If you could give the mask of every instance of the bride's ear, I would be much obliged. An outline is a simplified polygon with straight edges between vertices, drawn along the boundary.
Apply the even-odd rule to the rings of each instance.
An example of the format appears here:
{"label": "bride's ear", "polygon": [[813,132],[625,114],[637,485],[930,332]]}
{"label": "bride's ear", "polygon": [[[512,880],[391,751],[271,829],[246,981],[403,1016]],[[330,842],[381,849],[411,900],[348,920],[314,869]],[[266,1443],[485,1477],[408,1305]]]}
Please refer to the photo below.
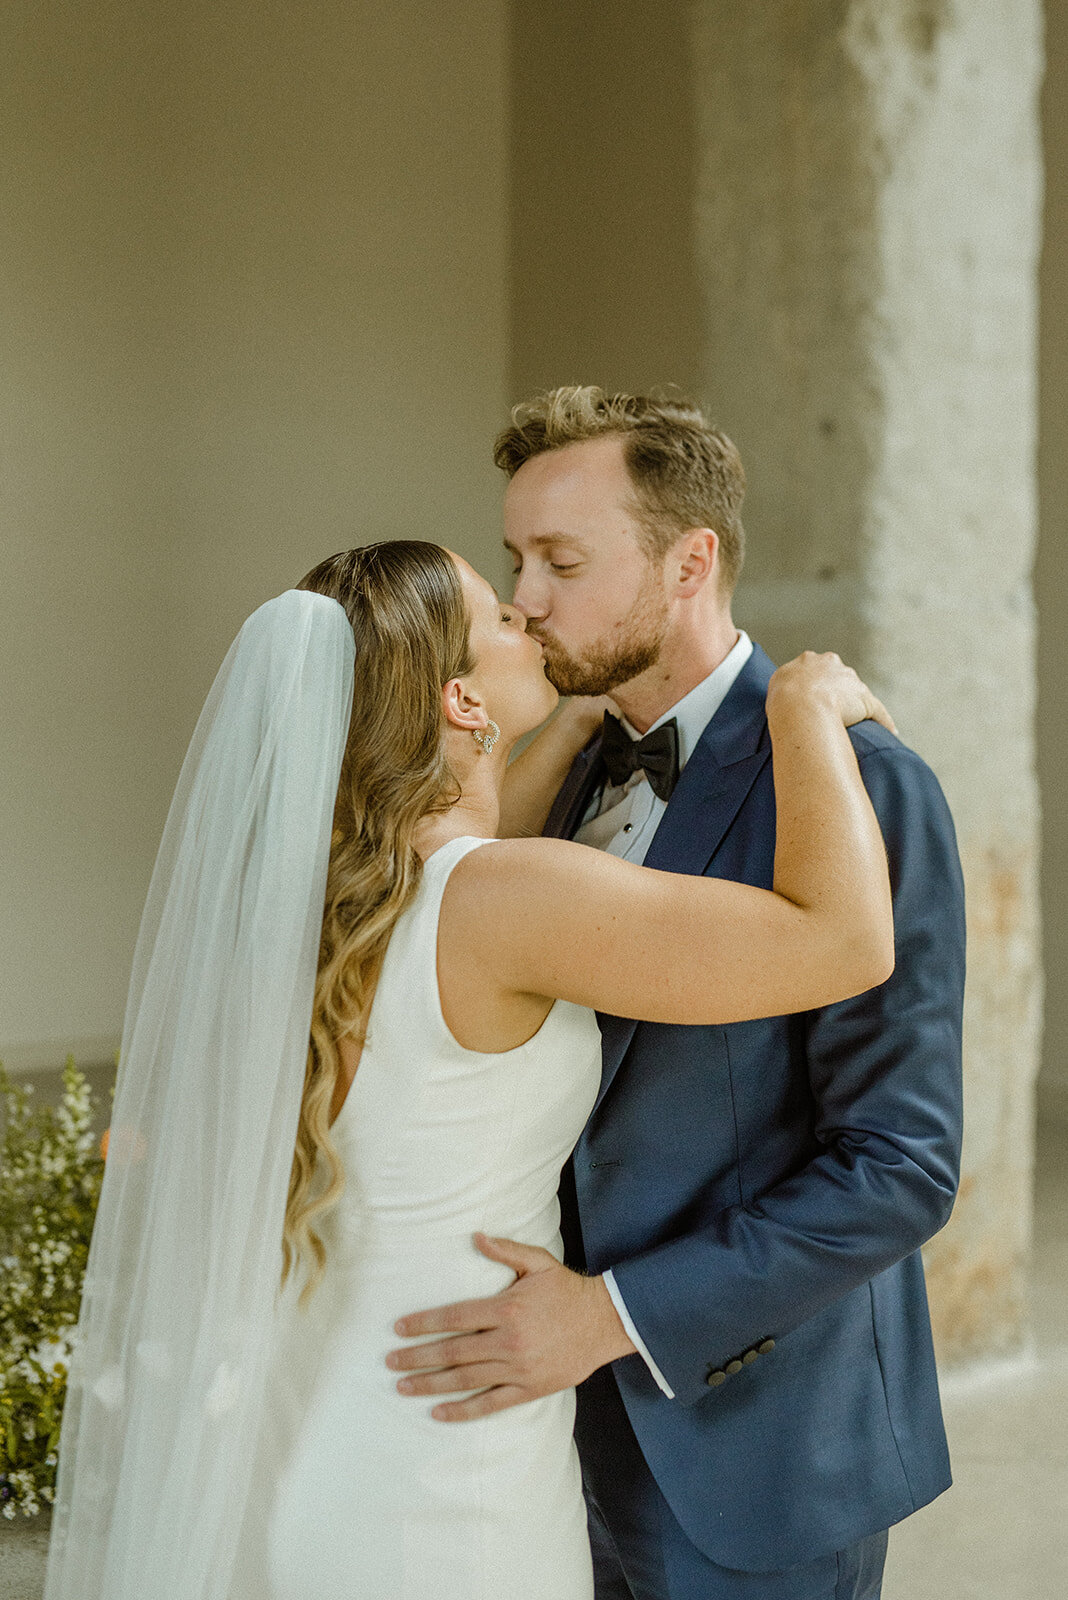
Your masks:
{"label": "bride's ear", "polygon": [[442,690],[442,704],[443,714],[448,725],[466,731],[484,730],[488,725],[488,713],[476,692],[459,677],[447,681]]}

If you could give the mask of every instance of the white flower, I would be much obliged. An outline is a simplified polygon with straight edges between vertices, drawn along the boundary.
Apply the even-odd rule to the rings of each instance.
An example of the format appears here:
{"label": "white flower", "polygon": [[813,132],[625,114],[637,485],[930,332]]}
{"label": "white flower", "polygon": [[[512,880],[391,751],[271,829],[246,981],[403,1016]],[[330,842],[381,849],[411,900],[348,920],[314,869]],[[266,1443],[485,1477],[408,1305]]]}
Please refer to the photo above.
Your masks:
{"label": "white flower", "polygon": [[69,1348],[64,1340],[49,1339],[40,1343],[31,1353],[32,1359],[38,1362],[49,1377],[54,1377],[57,1365],[69,1366]]}

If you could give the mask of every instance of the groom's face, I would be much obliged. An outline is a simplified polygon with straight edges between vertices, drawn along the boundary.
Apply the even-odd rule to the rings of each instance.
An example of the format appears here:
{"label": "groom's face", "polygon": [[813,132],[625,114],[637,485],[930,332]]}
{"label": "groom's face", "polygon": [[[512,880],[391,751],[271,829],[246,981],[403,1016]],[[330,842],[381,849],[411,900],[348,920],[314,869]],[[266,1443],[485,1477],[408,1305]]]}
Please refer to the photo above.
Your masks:
{"label": "groom's face", "polygon": [[543,644],[548,678],[562,694],[605,694],[638,677],[656,663],[667,628],[668,609],[662,568],[649,561],[642,544],[633,488],[624,458],[622,437],[608,436],[545,452],[527,460],[510,481],[505,499],[505,543],[515,567],[514,605],[528,617],[527,632]]}

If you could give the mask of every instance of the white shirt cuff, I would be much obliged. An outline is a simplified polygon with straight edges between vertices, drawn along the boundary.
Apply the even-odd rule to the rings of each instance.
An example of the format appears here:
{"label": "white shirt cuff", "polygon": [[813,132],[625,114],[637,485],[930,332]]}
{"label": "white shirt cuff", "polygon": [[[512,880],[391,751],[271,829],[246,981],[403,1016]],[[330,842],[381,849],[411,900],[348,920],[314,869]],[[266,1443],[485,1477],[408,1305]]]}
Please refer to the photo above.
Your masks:
{"label": "white shirt cuff", "polygon": [[675,1399],[674,1392],[649,1353],[628,1312],[610,1269],[602,1273],[603,1280],[626,1333],[642,1358],[661,1391],[670,1399]]}

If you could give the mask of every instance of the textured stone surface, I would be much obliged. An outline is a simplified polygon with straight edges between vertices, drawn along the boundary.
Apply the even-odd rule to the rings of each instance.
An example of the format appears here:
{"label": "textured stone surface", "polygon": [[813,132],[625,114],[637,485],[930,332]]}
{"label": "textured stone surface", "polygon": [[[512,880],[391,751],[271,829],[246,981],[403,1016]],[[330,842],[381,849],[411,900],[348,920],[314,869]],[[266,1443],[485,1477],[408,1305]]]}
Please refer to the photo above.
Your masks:
{"label": "textured stone surface", "polygon": [[1042,866],[1044,954],[1047,985],[1044,1022],[1043,1083],[1045,1104],[1057,1103],[1056,1115],[1068,1121],[1068,807],[1062,798],[1068,791],[1068,740],[1064,733],[1068,688],[1068,630],[1064,621],[1068,598],[1068,7],[1062,3],[1046,6],[1046,72],[1043,91],[1043,135],[1045,154],[1045,207],[1040,285],[1040,427],[1038,480],[1040,535],[1034,582],[1039,615],[1039,777],[1044,797]]}
{"label": "textured stone surface", "polygon": [[698,209],[708,326],[706,390],[734,432],[753,480],[746,513],[753,548],[738,615],[780,659],[805,644],[842,650],[887,700],[906,738],[939,773],[957,821],[969,895],[970,975],[966,1022],[967,1121],[964,1180],[953,1222],[928,1250],[933,1309],[942,1355],[953,1360],[1012,1347],[1025,1332],[1024,1273],[1030,1238],[1033,1093],[1041,1008],[1037,897],[1038,807],[1034,771],[1034,617],[1030,581],[1034,544],[1036,270],[1041,169],[1036,102],[1041,65],[1040,9],[1029,0],[844,0],[742,10],[711,0],[696,7],[701,163]]}
{"label": "textured stone surface", "polygon": [[0,1600],[39,1600],[43,1592],[51,1518],[49,1513],[43,1513],[34,1518],[19,1518],[10,1523],[0,1519]]}

